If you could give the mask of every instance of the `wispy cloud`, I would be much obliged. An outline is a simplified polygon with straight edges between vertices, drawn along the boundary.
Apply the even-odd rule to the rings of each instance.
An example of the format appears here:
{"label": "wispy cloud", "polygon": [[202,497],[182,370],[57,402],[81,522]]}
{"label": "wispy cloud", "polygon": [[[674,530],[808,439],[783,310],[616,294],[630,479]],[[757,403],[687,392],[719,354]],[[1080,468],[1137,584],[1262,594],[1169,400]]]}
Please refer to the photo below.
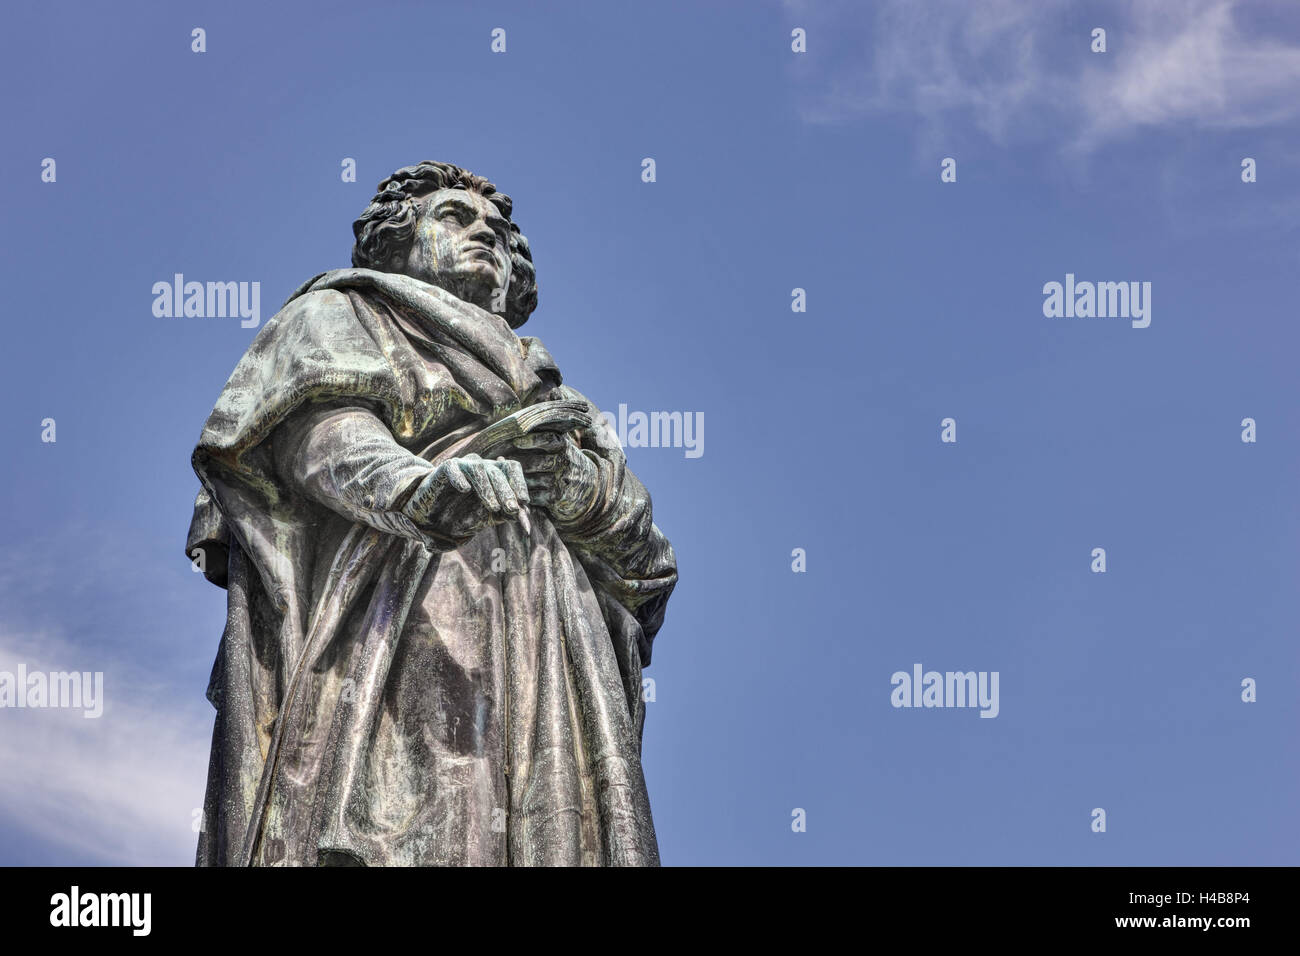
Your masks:
{"label": "wispy cloud", "polygon": [[[859,45],[857,58],[832,57],[827,70],[801,66],[805,98],[801,111],[809,122],[837,122],[879,111],[909,112],[926,123],[926,135],[951,137],[954,129],[974,128],[998,143],[1052,137],[1070,151],[1085,153],[1146,128],[1235,129],[1277,125],[1300,116],[1300,44],[1248,33],[1243,18],[1269,7],[1230,0],[1149,0],[1127,5],[1086,5],[1055,0],[881,0],[865,32],[854,36],[847,26],[851,8],[792,5],[792,14],[822,32],[823,48],[839,43]],[[1108,50],[1104,55],[1088,52],[1092,27],[1107,29]]]}
{"label": "wispy cloud", "polygon": [[1120,61],[1112,76],[1094,66],[1080,87],[1080,98],[1090,120],[1084,142],[1101,142],[1144,126],[1189,125],[1202,128],[1251,128],[1281,124],[1300,115],[1300,45],[1244,35],[1237,22],[1238,0],[1204,0],[1197,2],[1135,4],[1134,46]]}
{"label": "wispy cloud", "polygon": [[91,861],[131,865],[184,865],[192,863],[197,836],[192,827],[193,809],[201,805],[212,709],[203,701],[178,706],[165,696],[164,688],[135,665],[46,635],[30,636],[0,633],[0,669],[13,673],[21,662],[30,672],[97,671],[104,672],[104,710],[99,719],[87,719],[81,709],[0,709],[0,816],[24,831],[26,839],[50,845],[50,863]]}
{"label": "wispy cloud", "polygon": [[15,673],[20,663],[30,672],[103,672],[103,716],[86,720],[81,709],[0,709],[0,865],[7,862],[6,847],[17,842],[36,846],[42,863],[191,864],[197,840],[192,811],[201,805],[214,712],[202,694],[222,622],[209,589],[170,548],[165,553],[129,528],[82,522],[49,526],[37,537],[11,541],[0,561],[0,670]]}

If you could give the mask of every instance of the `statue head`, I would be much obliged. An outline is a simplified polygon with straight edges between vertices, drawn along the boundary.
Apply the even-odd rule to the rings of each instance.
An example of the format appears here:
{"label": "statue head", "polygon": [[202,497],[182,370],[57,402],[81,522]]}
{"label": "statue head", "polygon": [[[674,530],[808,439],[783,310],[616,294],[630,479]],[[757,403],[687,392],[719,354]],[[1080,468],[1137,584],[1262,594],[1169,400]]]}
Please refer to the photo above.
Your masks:
{"label": "statue head", "polygon": [[489,311],[501,313],[512,328],[522,326],[537,305],[536,277],[528,242],[511,219],[512,201],[489,181],[455,165],[428,161],[398,170],[378,185],[376,195],[353,225],[355,242],[352,253],[353,266],[406,274],[435,285]]}

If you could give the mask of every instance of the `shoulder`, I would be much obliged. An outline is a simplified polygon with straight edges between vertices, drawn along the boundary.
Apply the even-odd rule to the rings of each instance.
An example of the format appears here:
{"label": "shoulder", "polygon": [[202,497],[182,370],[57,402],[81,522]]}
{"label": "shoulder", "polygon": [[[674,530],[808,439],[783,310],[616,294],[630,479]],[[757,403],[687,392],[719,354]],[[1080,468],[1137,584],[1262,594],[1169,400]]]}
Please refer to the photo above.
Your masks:
{"label": "shoulder", "polygon": [[335,289],[322,289],[296,295],[265,323],[250,345],[249,352],[255,355],[276,355],[282,360],[298,354],[334,351],[341,347],[352,349],[365,346],[369,340],[347,295]]}
{"label": "shoulder", "polygon": [[294,326],[310,322],[335,324],[355,322],[355,311],[345,292],[334,289],[321,289],[297,295],[285,304],[275,316],[268,322],[268,326],[274,323],[283,326]]}

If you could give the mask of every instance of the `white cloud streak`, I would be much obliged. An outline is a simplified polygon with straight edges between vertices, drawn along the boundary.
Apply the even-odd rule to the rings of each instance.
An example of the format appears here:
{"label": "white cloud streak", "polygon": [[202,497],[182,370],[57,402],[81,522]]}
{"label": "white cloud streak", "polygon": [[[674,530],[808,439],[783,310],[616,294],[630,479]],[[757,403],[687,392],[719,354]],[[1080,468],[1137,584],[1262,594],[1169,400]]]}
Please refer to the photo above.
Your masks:
{"label": "white cloud streak", "polygon": [[[0,708],[0,814],[7,827],[19,827],[31,841],[51,847],[47,864],[90,862],[125,865],[192,865],[196,843],[192,810],[201,806],[213,711],[203,699],[179,708],[164,696],[163,689],[132,664],[51,638],[0,634],[0,670],[15,671],[19,661],[30,671],[104,671],[104,715],[86,720],[82,710]],[[6,863],[0,842],[0,864]]]}
{"label": "white cloud streak", "polygon": [[[950,136],[957,123],[967,122],[998,143],[1053,136],[1069,150],[1086,153],[1145,128],[1235,129],[1274,126],[1300,116],[1300,43],[1246,34],[1241,21],[1247,6],[1237,0],[1147,0],[1129,5],[1092,8],[1055,0],[884,0],[877,4],[866,57],[855,66],[836,65],[824,76],[812,64],[805,73],[804,118],[811,122],[840,122],[880,110],[910,113],[926,123],[929,136]],[[792,14],[831,38],[844,11],[792,4]],[[1087,50],[1093,25],[1107,28],[1108,53],[1094,55]],[[815,34],[807,57],[815,57]]]}

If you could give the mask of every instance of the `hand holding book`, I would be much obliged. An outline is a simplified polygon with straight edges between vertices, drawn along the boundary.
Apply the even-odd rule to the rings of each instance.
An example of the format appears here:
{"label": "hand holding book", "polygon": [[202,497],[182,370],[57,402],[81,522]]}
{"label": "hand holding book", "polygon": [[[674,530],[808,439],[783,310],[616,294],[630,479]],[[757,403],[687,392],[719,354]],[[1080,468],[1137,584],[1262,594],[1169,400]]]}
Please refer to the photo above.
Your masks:
{"label": "hand holding book", "polygon": [[593,422],[583,402],[554,401],[526,407],[478,431],[426,449],[424,454],[436,467],[416,488],[402,510],[417,524],[441,539],[460,544],[490,525],[509,520],[518,520],[526,533],[532,533],[527,510],[529,503],[540,504],[561,519],[582,515],[595,497],[598,470],[567,432],[589,427]]}

